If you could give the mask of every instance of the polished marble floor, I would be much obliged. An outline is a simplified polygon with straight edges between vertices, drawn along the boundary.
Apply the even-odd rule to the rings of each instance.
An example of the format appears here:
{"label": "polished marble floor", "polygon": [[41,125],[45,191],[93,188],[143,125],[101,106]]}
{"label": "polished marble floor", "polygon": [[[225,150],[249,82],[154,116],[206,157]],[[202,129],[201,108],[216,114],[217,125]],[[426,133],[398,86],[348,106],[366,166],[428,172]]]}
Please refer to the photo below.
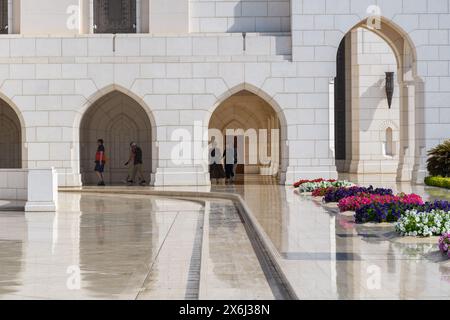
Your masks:
{"label": "polished marble floor", "polygon": [[[214,185],[212,190],[237,193],[241,195],[279,252],[284,270],[299,299],[450,299],[450,261],[443,258],[437,247],[437,239],[401,238],[396,234],[392,225],[356,225],[351,217],[339,214],[336,208],[323,206],[319,201],[295,193],[292,187],[266,183],[266,177],[261,184],[259,177],[246,176],[244,184],[241,177],[240,182],[234,185]],[[364,185],[384,186],[391,187],[397,192],[417,193],[427,200],[439,199],[450,200],[450,191],[432,187],[391,182],[369,181]]]}
{"label": "polished marble floor", "polygon": [[[392,225],[355,225],[351,216],[340,215],[333,206],[324,206],[318,201],[295,193],[292,187],[277,185],[273,178],[246,176],[239,178],[236,184],[205,187],[128,188],[110,187],[105,189],[116,194],[94,194],[60,193],[60,207],[56,214],[31,214],[13,211],[0,212],[0,299],[56,298],[109,299],[269,299],[278,298],[269,281],[270,273],[262,267],[235,207],[229,200],[164,198],[159,196],[119,194],[124,190],[133,192],[176,191],[219,192],[240,194],[275,249],[280,266],[299,299],[450,299],[450,262],[444,259],[438,251],[435,239],[400,238],[395,232]],[[450,191],[431,187],[403,184],[373,182],[375,186],[389,186],[398,191],[418,193],[426,199],[450,199]]]}
{"label": "polished marble floor", "polygon": [[221,200],[197,200],[173,199],[149,196],[61,193],[58,213],[27,213],[12,211],[0,211],[0,299],[232,299],[271,299],[275,298],[233,202]]}

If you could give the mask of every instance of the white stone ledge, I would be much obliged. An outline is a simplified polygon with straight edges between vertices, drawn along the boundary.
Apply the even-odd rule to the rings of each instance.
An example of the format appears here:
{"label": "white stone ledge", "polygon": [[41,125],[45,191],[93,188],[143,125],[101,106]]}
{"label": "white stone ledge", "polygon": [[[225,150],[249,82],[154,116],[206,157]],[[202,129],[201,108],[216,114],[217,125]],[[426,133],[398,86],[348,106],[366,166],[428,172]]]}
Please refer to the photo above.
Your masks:
{"label": "white stone ledge", "polygon": [[[21,34],[9,34],[1,35],[1,38],[10,39],[59,39],[57,38],[66,39],[74,38],[77,39],[102,38],[113,38],[114,36],[117,38],[169,38],[188,37],[192,38],[199,37],[242,37],[242,32],[192,32],[190,33],[157,33],[159,34],[145,33],[113,34],[104,33],[88,34],[37,34],[33,35]],[[291,36],[291,32],[246,32],[246,35],[251,37],[262,36]]]}
{"label": "white stone ledge", "polygon": [[[9,35],[0,37],[0,47],[9,47],[2,55],[5,58],[12,58],[23,57],[23,59],[31,59],[30,63],[35,62],[36,57],[42,59],[73,57],[100,57],[104,58],[125,59],[131,57],[174,57],[193,56],[197,57],[238,56],[266,56],[291,55],[291,33],[246,33],[246,51],[243,50],[243,37],[241,33],[230,34],[226,33],[217,33],[214,34],[151,35],[147,34],[125,34],[115,35],[107,34],[34,36],[20,35]],[[44,48],[51,46],[51,51]],[[12,61],[3,61],[10,64]],[[41,63],[47,63],[43,59]]]}

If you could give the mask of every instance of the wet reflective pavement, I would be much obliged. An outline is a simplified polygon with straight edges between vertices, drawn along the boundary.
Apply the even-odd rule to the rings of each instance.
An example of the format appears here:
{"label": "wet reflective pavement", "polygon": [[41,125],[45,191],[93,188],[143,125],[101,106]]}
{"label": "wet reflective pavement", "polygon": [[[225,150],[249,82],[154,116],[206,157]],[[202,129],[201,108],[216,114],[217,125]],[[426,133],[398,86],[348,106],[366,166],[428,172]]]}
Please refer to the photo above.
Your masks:
{"label": "wet reflective pavement", "polygon": [[[272,299],[277,297],[267,278],[269,274],[261,265],[234,205],[230,200],[168,198],[144,195],[105,195],[69,193],[60,193],[60,208],[56,214],[42,213],[27,214],[13,211],[0,212],[0,299],[226,299]],[[233,185],[215,185],[211,187],[131,188],[126,190],[224,192],[240,194],[277,252],[284,273],[300,299],[450,299],[450,262],[442,257],[437,248],[436,239],[401,238],[395,233],[392,225],[355,225],[351,217],[339,214],[333,206],[324,206],[318,201],[295,193],[292,187],[278,186],[271,178],[249,176]],[[426,199],[450,199],[450,191],[431,187],[374,183],[374,186],[392,187],[398,191],[418,193]],[[109,187],[110,191],[120,193],[121,187],[115,188]]]}
{"label": "wet reflective pavement", "polygon": [[44,213],[0,212],[0,299],[216,299],[274,299],[273,295],[234,205],[229,201],[216,200],[194,201],[147,196],[78,194],[60,193],[60,209],[56,214]]}
{"label": "wet reflective pavement", "polygon": [[[351,216],[339,215],[337,208],[323,206],[320,201],[294,193],[294,188],[270,184],[269,180],[250,176],[235,185],[214,185],[213,190],[239,193],[248,205],[279,252],[285,273],[300,299],[450,299],[450,261],[442,257],[438,249],[436,237],[423,239],[398,237],[392,224],[377,224],[355,225]],[[441,199],[450,200],[450,191],[442,189],[417,185],[388,183],[373,183],[373,185],[393,188],[396,192],[417,193],[427,200]]]}

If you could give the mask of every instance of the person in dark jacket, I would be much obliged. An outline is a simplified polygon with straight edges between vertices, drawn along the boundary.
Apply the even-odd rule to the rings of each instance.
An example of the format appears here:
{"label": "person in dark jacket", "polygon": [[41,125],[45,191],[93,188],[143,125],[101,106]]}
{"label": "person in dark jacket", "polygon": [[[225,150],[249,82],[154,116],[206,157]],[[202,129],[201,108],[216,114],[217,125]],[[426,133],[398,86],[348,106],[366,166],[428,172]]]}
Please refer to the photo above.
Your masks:
{"label": "person in dark jacket", "polygon": [[141,148],[134,142],[132,142],[131,145],[131,151],[133,155],[133,168],[132,173],[131,180],[129,180],[129,185],[131,185],[135,182],[136,178],[137,174],[138,175],[141,181],[140,180],[140,185],[144,185],[146,184],[145,177],[143,171],[143,153]]}
{"label": "person in dark jacket", "polygon": [[233,144],[229,143],[228,143],[224,152],[223,156],[225,164],[226,183],[231,182],[233,181],[235,173],[234,172],[234,167],[237,162],[237,149],[235,149]]}
{"label": "person in dark jacket", "polygon": [[211,147],[209,151],[209,166],[210,178],[211,180],[215,179],[216,180],[216,184],[219,184],[220,180],[221,179],[225,178],[225,174],[222,163],[222,156],[221,149],[218,147],[216,142],[214,138],[213,138],[211,143]]}
{"label": "person in dark jacket", "polygon": [[104,143],[103,139],[98,139],[97,142],[98,145],[95,157],[95,166],[94,170],[97,175],[99,179],[98,186],[105,186],[104,178],[103,176],[104,168],[106,161],[105,150]]}

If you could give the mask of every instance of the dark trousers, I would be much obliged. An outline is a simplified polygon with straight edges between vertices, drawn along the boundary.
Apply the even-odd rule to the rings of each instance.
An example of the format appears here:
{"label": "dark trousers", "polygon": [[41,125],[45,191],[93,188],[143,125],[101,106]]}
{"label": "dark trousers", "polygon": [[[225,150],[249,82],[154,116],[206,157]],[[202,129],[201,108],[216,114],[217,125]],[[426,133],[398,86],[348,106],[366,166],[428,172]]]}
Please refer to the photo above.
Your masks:
{"label": "dark trousers", "polygon": [[225,170],[226,178],[229,179],[232,177],[234,177],[234,174],[233,169],[234,165],[232,164],[225,164]]}

